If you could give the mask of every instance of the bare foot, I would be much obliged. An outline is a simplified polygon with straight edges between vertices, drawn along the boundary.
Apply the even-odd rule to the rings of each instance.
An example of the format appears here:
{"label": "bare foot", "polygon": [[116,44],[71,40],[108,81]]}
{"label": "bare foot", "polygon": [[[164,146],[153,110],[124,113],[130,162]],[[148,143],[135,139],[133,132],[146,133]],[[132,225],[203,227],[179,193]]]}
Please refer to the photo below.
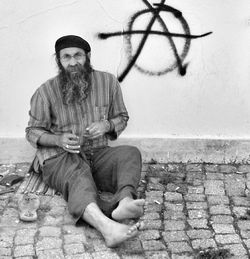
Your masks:
{"label": "bare foot", "polygon": [[138,222],[135,224],[131,226],[126,225],[118,223],[113,221],[107,229],[109,230],[105,233],[103,233],[104,238],[107,246],[108,247],[113,248],[111,247],[116,247],[125,241],[136,236],[137,235],[139,230],[143,227],[143,223],[142,222]]}
{"label": "bare foot", "polygon": [[145,203],[145,200],[143,199],[139,199],[135,200],[129,197],[125,197],[124,199],[120,201],[118,206],[111,214],[113,219],[119,221],[126,219],[138,218],[143,215],[143,207]]}

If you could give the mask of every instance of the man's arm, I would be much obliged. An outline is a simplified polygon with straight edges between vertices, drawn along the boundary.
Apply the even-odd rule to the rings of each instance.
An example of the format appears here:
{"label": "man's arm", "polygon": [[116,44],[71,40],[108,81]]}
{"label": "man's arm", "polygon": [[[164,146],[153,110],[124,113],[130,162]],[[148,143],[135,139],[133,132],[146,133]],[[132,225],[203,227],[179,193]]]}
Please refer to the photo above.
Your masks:
{"label": "man's arm", "polygon": [[[39,140],[43,134],[47,134],[46,135],[50,134],[51,119],[50,116],[50,107],[49,102],[45,100],[40,93],[39,88],[34,94],[31,99],[30,105],[30,109],[29,113],[30,117],[28,124],[28,126],[25,131],[26,131],[26,138],[30,143],[33,147],[38,148],[39,144]],[[51,143],[51,147],[53,144],[55,143]]]}
{"label": "man's arm", "polygon": [[107,134],[110,139],[113,140],[117,139],[117,138],[127,126],[127,122],[129,118],[127,110],[125,106],[121,89],[119,82],[115,78],[115,86],[113,90],[112,101],[110,107],[108,118],[108,119],[110,123],[110,129],[108,133]]}

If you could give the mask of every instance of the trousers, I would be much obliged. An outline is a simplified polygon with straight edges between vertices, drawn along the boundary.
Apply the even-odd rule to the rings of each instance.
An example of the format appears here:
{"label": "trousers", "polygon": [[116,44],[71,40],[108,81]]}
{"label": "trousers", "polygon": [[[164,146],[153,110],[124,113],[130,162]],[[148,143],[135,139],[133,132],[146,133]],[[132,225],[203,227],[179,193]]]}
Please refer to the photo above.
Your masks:
{"label": "trousers", "polygon": [[[106,216],[110,217],[112,212],[118,204],[120,200],[126,197],[137,197],[136,191],[138,187],[141,175],[141,168],[142,164],[141,153],[136,147],[123,145],[123,146],[101,148],[89,154],[77,154],[65,152],[55,157],[46,160],[41,168],[43,180],[44,182],[62,194],[64,199],[67,201],[69,213],[73,216],[75,223],[81,218],[88,204],[95,202]],[[108,192],[113,194],[109,201],[101,199],[100,192]]]}

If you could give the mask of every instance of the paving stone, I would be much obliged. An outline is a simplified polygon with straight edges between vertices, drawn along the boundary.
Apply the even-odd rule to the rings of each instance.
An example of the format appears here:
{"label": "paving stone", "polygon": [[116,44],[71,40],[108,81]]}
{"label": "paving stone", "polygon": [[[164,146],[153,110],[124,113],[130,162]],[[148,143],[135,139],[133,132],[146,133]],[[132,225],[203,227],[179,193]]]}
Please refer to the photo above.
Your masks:
{"label": "paving stone", "polygon": [[231,210],[230,210],[229,206],[223,204],[221,205],[214,205],[210,206],[209,210],[212,215],[216,215],[220,214],[229,215],[231,214]]}
{"label": "paving stone", "polygon": [[217,246],[214,240],[212,239],[194,239],[196,240],[192,240],[191,242],[194,249],[207,249],[212,247],[216,248]]}
{"label": "paving stone", "polygon": [[144,220],[144,225],[143,229],[154,229],[158,230],[162,229],[162,221],[160,220]]}
{"label": "paving stone", "polygon": [[9,248],[1,247],[0,252],[0,258],[2,258],[4,256],[11,256],[11,251],[12,253],[11,248]]}
{"label": "paving stone", "polygon": [[0,247],[3,248],[9,248],[13,246],[13,242],[15,233],[16,232],[10,229],[9,232],[7,228],[0,228]]}
{"label": "paving stone", "polygon": [[183,230],[185,227],[185,223],[186,222],[182,221],[168,220],[170,221],[166,221],[164,222],[165,230]]}
{"label": "paving stone", "polygon": [[[14,194],[0,196],[0,259],[23,258],[21,259],[42,258],[90,259],[99,258],[141,259],[145,258],[190,259],[196,258],[191,249],[205,249],[211,247],[228,247],[236,253],[232,258],[246,259],[250,250],[250,220],[245,216],[250,204],[249,194],[250,190],[250,166],[219,165],[199,163],[195,164],[179,164],[157,164],[155,170],[149,175],[146,168],[142,178],[146,182],[141,182],[137,191],[149,203],[145,207],[145,213],[141,218],[145,223],[145,228],[139,232],[138,236],[125,242],[115,249],[107,248],[100,233],[87,225],[75,226],[72,216],[68,212],[67,205],[62,196],[55,195],[53,198],[44,196],[40,197],[41,205],[38,211],[38,221],[31,223],[21,222],[18,217],[17,198]],[[11,166],[22,173],[27,170],[29,163]],[[43,210],[43,208],[50,208],[50,210]]]}
{"label": "paving stone", "polygon": [[238,222],[238,227],[242,230],[250,230],[250,221],[240,220]]}
{"label": "paving stone", "polygon": [[229,165],[220,165],[219,168],[220,172],[225,173],[233,173],[237,171],[237,168],[235,166]]}
{"label": "paving stone", "polygon": [[205,182],[204,180],[205,194],[210,195],[223,195],[225,194],[224,183],[223,181],[217,180],[206,180]]}
{"label": "paving stone", "polygon": [[63,216],[56,216],[46,215],[44,219],[44,223],[42,224],[46,225],[50,225],[52,226],[61,225],[63,222]]}
{"label": "paving stone", "polygon": [[225,178],[223,173],[217,173],[219,172],[213,173],[215,172],[211,173],[209,172],[207,173],[206,174],[206,179],[209,180],[224,180],[224,178]]}
{"label": "paving stone", "polygon": [[59,215],[60,217],[60,215],[64,215],[64,213],[68,210],[64,207],[60,206],[53,206],[55,207],[51,207],[51,209],[47,212],[46,213],[47,215],[51,215],[53,218],[53,216],[56,217]]}
{"label": "paving stone", "polygon": [[167,211],[165,211],[164,214],[164,219],[169,220],[173,220],[184,219],[186,218],[185,214],[181,211],[177,211],[169,210]]}
{"label": "paving stone", "polygon": [[165,189],[165,188],[162,184],[158,183],[148,183],[147,187],[147,191],[155,190],[164,191]]}
{"label": "paving stone", "polygon": [[87,239],[85,235],[86,234],[70,234],[68,235],[64,235],[64,240],[65,244],[80,243],[87,243]]}
{"label": "paving stone", "polygon": [[245,197],[232,197],[232,200],[235,206],[248,206],[248,207],[250,206],[250,202],[249,198]]}
{"label": "paving stone", "polygon": [[144,250],[165,250],[166,248],[166,247],[161,241],[151,240],[149,241],[142,241],[142,245]]}
{"label": "paving stone", "polygon": [[128,254],[126,255],[121,255],[121,258],[124,259],[145,259],[145,255],[143,254],[144,255],[134,254]]}
{"label": "paving stone", "polygon": [[167,243],[175,241],[184,241],[188,240],[188,237],[186,233],[184,232],[186,231],[164,231],[166,232],[162,232],[162,235],[165,242]]}
{"label": "paving stone", "polygon": [[191,252],[192,252],[192,248],[190,246],[187,242],[171,242],[169,243],[168,244],[168,249],[173,253]]}
{"label": "paving stone", "polygon": [[49,250],[45,250],[37,251],[37,258],[40,259],[52,259],[50,258],[57,259],[64,259],[64,255],[62,249],[47,249]]}
{"label": "paving stone", "polygon": [[250,249],[250,239],[246,240],[244,240],[244,242],[248,249]]}
{"label": "paving stone", "polygon": [[228,233],[235,233],[235,230],[232,224],[212,224],[212,226],[215,232],[219,234]]}
{"label": "paving stone", "polygon": [[246,173],[250,173],[250,165],[240,165],[238,168],[238,172]]}
{"label": "paving stone", "polygon": [[18,230],[14,240],[14,244],[16,245],[20,245],[33,244],[34,242],[34,237],[37,231],[36,229],[26,229],[24,230]]}
{"label": "paving stone", "polygon": [[165,202],[164,204],[166,211],[170,210],[175,211],[183,211],[184,206],[183,205],[182,203],[175,203]]}
{"label": "paving stone", "polygon": [[152,213],[147,213],[142,216],[141,219],[144,220],[151,220],[160,219],[160,214],[157,212],[150,212]]}
{"label": "paving stone", "polygon": [[216,164],[206,164],[204,167],[205,171],[208,172],[218,172],[219,168],[220,167]]}
{"label": "paving stone", "polygon": [[228,224],[233,223],[233,217],[228,215],[214,215],[210,218],[210,222],[213,223],[224,224]]}
{"label": "paving stone", "polygon": [[247,215],[246,212],[247,214],[248,208],[249,207],[233,207],[233,212],[237,218],[244,217]]}
{"label": "paving stone", "polygon": [[64,245],[64,250],[67,255],[73,255],[85,252],[85,250],[83,244],[79,243],[75,244],[72,244]]}
{"label": "paving stone", "polygon": [[156,203],[157,204],[162,204],[163,202],[163,197],[157,197],[151,196],[153,197],[148,196],[145,200],[148,205]]}
{"label": "paving stone", "polygon": [[226,191],[229,196],[244,196],[245,194],[245,183],[240,181],[235,181],[235,179],[233,180],[226,180],[225,183],[225,187]]}
{"label": "paving stone", "polygon": [[47,237],[43,238],[44,239],[38,241],[36,245],[36,250],[37,252],[43,250],[56,249],[60,248],[62,244],[62,240],[58,238]]}
{"label": "paving stone", "polygon": [[205,210],[188,210],[188,215],[190,219],[204,218],[208,218],[208,214],[207,213]]}
{"label": "paving stone", "polygon": [[130,239],[128,240],[119,246],[120,250],[121,252],[121,249],[124,253],[128,253],[129,251],[129,254],[134,256],[135,254],[140,255],[144,253],[144,252],[141,241],[138,239]]}
{"label": "paving stone", "polygon": [[218,243],[223,244],[237,243],[241,243],[241,239],[240,239],[239,235],[235,234],[226,234],[224,235],[215,235],[215,239]]}
{"label": "paving stone", "polygon": [[65,234],[84,234],[84,229],[83,227],[79,227],[74,225],[64,225],[62,229]]}
{"label": "paving stone", "polygon": [[203,194],[205,189],[204,188],[203,186],[188,186],[188,194]]}
{"label": "paving stone", "polygon": [[167,252],[165,251],[161,251],[147,252],[146,250],[145,254],[145,258],[148,259],[171,259],[171,258]]}
{"label": "paving stone", "polygon": [[193,209],[197,210],[202,209],[207,209],[207,207],[208,207],[206,202],[188,202],[187,201],[186,206],[188,210]]}
{"label": "paving stone", "polygon": [[202,164],[187,164],[186,167],[186,171],[191,172],[202,172]]}
{"label": "paving stone", "polygon": [[194,202],[205,201],[205,195],[203,194],[188,194],[184,196],[184,199],[187,201]]}
{"label": "paving stone", "polygon": [[183,199],[182,195],[179,193],[169,192],[165,192],[164,195],[166,201],[174,201],[179,202],[177,201],[182,201]]}
{"label": "paving stone", "polygon": [[66,254],[65,259],[94,259],[90,253],[85,252],[83,253],[72,255],[67,255]]}
{"label": "paving stone", "polygon": [[39,235],[43,237],[59,237],[61,234],[61,228],[57,227],[49,226],[45,226],[40,228],[39,229]]}
{"label": "paving stone", "polygon": [[240,256],[248,254],[247,253],[246,249],[244,248],[242,244],[233,244],[231,245],[227,245],[223,246],[224,248],[229,249],[232,254],[236,256]]}
{"label": "paving stone", "polygon": [[180,254],[182,255],[176,254],[172,254],[172,259],[194,259],[194,256],[193,256],[189,254]]}
{"label": "paving stone", "polygon": [[223,204],[229,204],[229,198],[227,196],[223,196],[219,195],[220,196],[209,195],[211,196],[207,196],[208,202],[210,205]]}
{"label": "paving stone", "polygon": [[34,248],[33,245],[29,244],[31,245],[27,245],[17,246],[14,248],[14,257],[32,256],[36,255],[35,254]]}
{"label": "paving stone", "polygon": [[189,219],[187,220],[189,224],[193,229],[197,229],[204,228],[204,229],[208,228],[208,220],[206,219]]}
{"label": "paving stone", "polygon": [[146,231],[141,231],[139,235],[140,235],[140,239],[143,240],[155,240],[160,239],[160,232],[157,230],[144,230]]}
{"label": "paving stone", "polygon": [[145,205],[145,213],[156,212],[161,212],[163,205],[161,204],[151,204],[149,205]]}
{"label": "paving stone", "polygon": [[163,191],[149,191],[151,192],[146,191],[145,194],[146,197],[153,197],[158,198],[159,197],[163,197],[163,193],[164,195]]}
{"label": "paving stone", "polygon": [[104,241],[104,239],[95,239],[91,240],[87,245],[86,244],[87,250],[91,250],[90,249],[95,251],[97,252],[102,251],[106,251],[110,249],[106,246],[106,245]]}
{"label": "paving stone", "polygon": [[242,238],[246,239],[250,239],[250,230],[242,230],[241,228],[240,233],[242,237]]}
{"label": "paving stone", "polygon": [[189,230],[188,229],[187,234],[190,238],[191,239],[208,239],[213,237],[213,233],[209,230],[204,230],[198,229],[200,230]]}

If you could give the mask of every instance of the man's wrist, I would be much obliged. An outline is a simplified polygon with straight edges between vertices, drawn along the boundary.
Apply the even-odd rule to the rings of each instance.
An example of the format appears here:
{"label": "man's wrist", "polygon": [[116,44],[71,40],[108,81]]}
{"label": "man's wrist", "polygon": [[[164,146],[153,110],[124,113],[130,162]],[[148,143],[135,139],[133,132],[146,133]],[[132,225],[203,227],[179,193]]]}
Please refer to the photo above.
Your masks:
{"label": "man's wrist", "polygon": [[103,121],[105,125],[105,133],[106,133],[110,132],[111,126],[110,122],[108,120],[104,119]]}

